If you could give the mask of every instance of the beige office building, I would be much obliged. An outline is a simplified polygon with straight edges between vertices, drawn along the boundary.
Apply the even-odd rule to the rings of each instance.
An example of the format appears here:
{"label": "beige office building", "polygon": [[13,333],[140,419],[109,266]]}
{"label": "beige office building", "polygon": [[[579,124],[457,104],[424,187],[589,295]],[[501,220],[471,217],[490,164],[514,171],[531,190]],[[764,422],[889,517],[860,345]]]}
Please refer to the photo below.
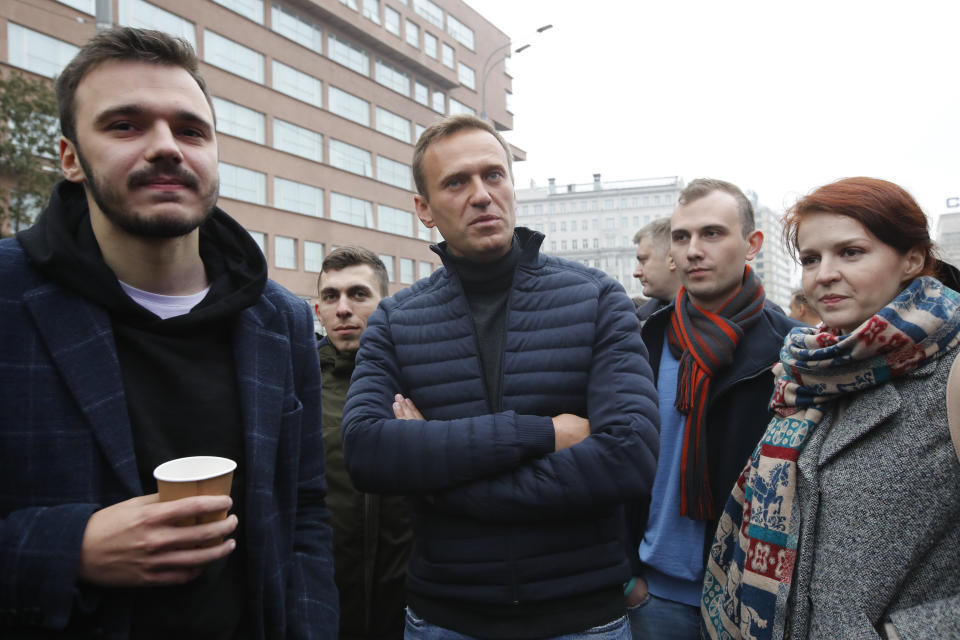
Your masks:
{"label": "beige office building", "polygon": [[[499,130],[510,130],[513,119],[508,106],[511,81],[502,59],[509,51],[509,38],[461,0],[110,0],[110,23],[163,30],[185,38],[197,49],[216,109],[220,157],[220,206],[247,228],[267,257],[270,277],[306,299],[315,297],[317,276],[323,256],[337,245],[360,244],[381,255],[389,269],[392,293],[436,269],[440,259],[427,247],[441,238],[420,223],[413,210],[412,150],[420,131],[446,113],[481,113],[483,85],[486,81],[486,113]],[[54,77],[96,30],[98,0],[3,0],[0,4],[0,72],[21,71]]]}

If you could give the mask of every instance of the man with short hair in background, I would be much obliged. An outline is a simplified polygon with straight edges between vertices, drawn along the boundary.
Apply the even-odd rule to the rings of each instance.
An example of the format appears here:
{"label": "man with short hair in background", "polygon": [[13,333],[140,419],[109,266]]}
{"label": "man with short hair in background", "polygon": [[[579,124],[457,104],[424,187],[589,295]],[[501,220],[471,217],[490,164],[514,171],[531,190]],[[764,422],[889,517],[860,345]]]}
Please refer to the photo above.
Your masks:
{"label": "man with short hair in background", "polygon": [[323,434],[328,486],[327,502],[332,514],[335,577],[340,596],[340,640],[391,640],[403,637],[405,600],[403,586],[412,539],[408,501],[402,496],[387,496],[361,492],[355,489],[344,464],[341,427],[343,409],[355,365],[355,356],[368,319],[388,292],[388,277],[385,266],[376,254],[365,248],[349,246],[335,249],[323,261],[318,283],[319,299],[317,310],[326,335],[318,346],[322,375]]}
{"label": "man with short hair in background", "polygon": [[672,302],[681,285],[679,276],[670,254],[670,218],[661,218],[648,223],[635,234],[633,241],[637,245],[636,256],[637,264],[633,276],[640,280],[643,287],[642,292],[649,300],[636,310],[642,327],[653,313]]}
{"label": "man with short hair in background", "polygon": [[792,318],[810,326],[815,326],[820,324],[821,320],[818,314],[809,304],[802,288],[793,291],[789,306],[790,311],[789,316]]}
{"label": "man with short hair in background", "polygon": [[657,445],[656,400],[633,305],[618,282],[598,270],[540,253],[543,234],[515,226],[516,199],[509,146],[490,123],[472,116],[458,115],[442,119],[422,133],[413,156],[417,214],[426,227],[437,227],[445,240],[433,249],[443,258],[444,267],[382,302],[368,322],[344,412],[344,448],[348,470],[359,489],[411,495],[415,541],[406,582],[408,609],[405,636],[408,640],[483,638],[492,639],[555,638],[577,633],[598,640],[629,639],[623,590],[630,573],[620,534],[622,503],[647,498],[654,473]]}
{"label": "man with short hair in background", "polygon": [[656,376],[661,422],[661,450],[651,502],[639,506],[640,516],[635,523],[633,550],[641,565],[628,598],[634,638],[694,640],[700,637],[699,609],[706,558],[719,517],[730,490],[769,421],[768,403],[773,391],[772,365],[776,362],[785,335],[796,324],[767,302],[761,281],[747,264],[762,248],[763,234],[755,229],[752,205],[737,186],[721,180],[698,179],[685,186],[670,220],[671,254],[683,286],[674,302],[651,316],[641,331]]}

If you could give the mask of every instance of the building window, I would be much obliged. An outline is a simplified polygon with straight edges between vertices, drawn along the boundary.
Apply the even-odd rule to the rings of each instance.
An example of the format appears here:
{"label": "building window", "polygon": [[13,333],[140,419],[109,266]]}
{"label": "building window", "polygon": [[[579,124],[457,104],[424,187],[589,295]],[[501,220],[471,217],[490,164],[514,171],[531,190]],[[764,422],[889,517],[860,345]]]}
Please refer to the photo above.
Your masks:
{"label": "building window", "polygon": [[472,51],[475,49],[474,44],[474,34],[473,30],[449,14],[447,16],[447,32],[456,40]]}
{"label": "building window", "polygon": [[[599,249],[599,238],[594,238],[593,241],[593,248],[595,249]],[[593,265],[596,266],[596,265],[597,264]]]}
{"label": "building window", "polygon": [[445,97],[442,91],[434,91],[432,98],[432,109],[437,112],[442,114],[445,113]]}
{"label": "building window", "polygon": [[421,240],[428,241],[432,241],[433,238],[432,229],[427,227],[421,223],[417,225],[418,237]]}
{"label": "building window", "polygon": [[375,81],[401,94],[409,97],[410,93],[410,79],[409,75],[378,59],[375,66]]}
{"label": "building window", "polygon": [[415,140],[419,140],[420,137],[425,130],[427,128],[424,126],[419,124],[415,124],[414,126],[415,130]]}
{"label": "building window", "polygon": [[322,55],[323,51],[323,41],[321,28],[308,21],[301,18],[284,7],[274,4],[271,11],[271,30],[293,41]]}
{"label": "building window", "polygon": [[407,43],[416,48],[419,48],[419,29],[418,25],[408,19],[406,22],[405,38]]}
{"label": "building window", "polygon": [[369,57],[366,51],[332,34],[328,35],[328,54],[330,59],[355,71],[365,76],[369,77],[370,71],[369,66]]}
{"label": "building window", "polygon": [[443,42],[442,47],[442,63],[446,66],[452,69],[454,68],[454,48]]}
{"label": "building window", "polygon": [[604,223],[604,229],[616,229],[616,222],[615,218],[611,217],[606,217]]}
{"label": "building window", "polygon": [[419,82],[414,82],[414,97],[415,101],[425,106],[430,106],[429,93],[429,88],[425,85]]}
{"label": "building window", "polygon": [[324,254],[323,249],[323,244],[310,241],[304,241],[304,270],[308,272],[320,273],[322,270],[322,266]]}
{"label": "building window", "polygon": [[438,39],[431,34],[425,31],[424,34],[424,52],[431,57],[435,59],[438,57]]}
{"label": "building window", "polygon": [[377,179],[382,182],[407,190],[411,190],[412,174],[411,167],[403,162],[399,162],[379,155],[377,157]]}
{"label": "building window", "polygon": [[400,258],[400,282],[403,284],[412,284],[414,281],[414,260],[406,258]]}
{"label": "building window", "polygon": [[81,11],[90,15],[95,15],[95,0],[56,0],[60,3],[71,7],[79,11]]}
{"label": "building window", "polygon": [[475,71],[470,67],[461,62],[458,65],[458,79],[461,84],[471,89],[476,89],[476,82]]}
{"label": "building window", "polygon": [[389,255],[379,254],[378,256],[385,265],[389,283],[390,282],[394,282],[395,280],[394,257]]}
{"label": "building window", "polygon": [[212,98],[217,116],[216,121],[216,131],[261,144],[265,143],[265,115],[261,113],[235,103],[216,97]]}
{"label": "building window", "polygon": [[340,0],[341,4],[355,11],[359,11],[359,8],[357,4],[357,0]]}
{"label": "building window", "polygon": [[204,30],[204,61],[252,81],[262,84],[264,80],[264,56],[256,51],[208,30]]}
{"label": "building window", "polygon": [[568,244],[566,240],[562,240],[561,243],[561,249],[562,251],[566,251],[567,250],[567,246]]}
{"label": "building window", "polygon": [[322,108],[322,83],[319,79],[284,64],[276,60],[272,60],[272,85],[275,90],[312,105]]}
{"label": "building window", "polygon": [[370,126],[370,105],[367,101],[332,86],[328,85],[328,108],[333,113],[368,127]]}
{"label": "building window", "polygon": [[264,15],[263,4],[263,0],[213,0],[217,3],[259,24],[263,24]]}
{"label": "building window", "polygon": [[121,26],[159,30],[186,40],[196,49],[196,36],[194,23],[173,13],[169,12],[142,0],[127,0],[119,3],[118,22]]}
{"label": "building window", "polygon": [[296,239],[277,235],[274,238],[274,264],[277,268],[292,269],[297,269],[296,250]]}
{"label": "building window", "polygon": [[379,13],[379,8],[380,0],[363,0],[363,16],[376,24],[381,24]]}
{"label": "building window", "polygon": [[449,115],[460,114],[476,115],[476,111],[467,105],[460,102],[451,97],[449,100]]}
{"label": "building window", "polygon": [[7,22],[8,44],[8,59],[10,64],[47,77],[53,77],[59,74],[80,49],[70,44],[18,25],[12,22]]}
{"label": "building window", "polygon": [[564,221],[563,220],[560,224],[560,231],[562,232],[566,232],[567,230],[567,223]]}
{"label": "building window", "polygon": [[505,106],[508,113],[514,113],[513,109],[512,98],[512,93],[506,90],[505,95]]}
{"label": "building window", "polygon": [[334,220],[357,226],[373,228],[373,211],[371,202],[337,193],[330,193],[330,217]]}
{"label": "building window", "polygon": [[582,220],[581,223],[581,230],[584,231],[588,230],[588,221],[586,220]]}
{"label": "building window", "polygon": [[400,13],[388,6],[384,6],[384,25],[387,31],[397,36],[400,36]]}
{"label": "building window", "polygon": [[429,262],[420,261],[418,265],[419,272],[418,277],[421,278],[425,278],[429,277],[433,270],[433,265]]}
{"label": "building window", "polygon": [[504,65],[504,73],[509,76],[513,76],[511,69],[512,67],[512,57],[508,55],[503,61]]}
{"label": "building window", "polygon": [[248,231],[248,232],[260,250],[262,254],[266,255],[266,237],[264,233],[255,231]]}
{"label": "building window", "polygon": [[322,218],[324,210],[323,195],[323,190],[312,186],[278,177],[274,177],[274,207],[281,209],[315,217]]}
{"label": "building window", "polygon": [[571,242],[571,249],[573,250],[577,250],[578,246],[578,241],[577,239],[573,239]]}
{"label": "building window", "polygon": [[380,204],[378,207],[378,230],[409,237],[413,237],[413,213]]}
{"label": "building window", "polygon": [[221,162],[219,164],[220,196],[261,205],[266,205],[266,174],[234,165]]}
{"label": "building window", "polygon": [[319,162],[323,162],[323,139],[320,133],[274,118],[273,137],[273,148]]}
{"label": "building window", "polygon": [[426,19],[438,28],[443,29],[444,25],[444,16],[443,11],[440,7],[430,0],[414,0],[413,5],[414,11]]}
{"label": "building window", "polygon": [[329,142],[330,150],[330,165],[353,173],[367,177],[372,177],[372,164],[370,152],[360,148],[338,140],[331,138]]}
{"label": "building window", "polygon": [[380,107],[376,107],[376,129],[382,133],[398,139],[404,142],[410,143],[411,125],[411,121]]}
{"label": "building window", "polygon": [[555,241],[551,241],[550,246],[551,253],[552,252],[556,252],[557,248],[557,242]]}

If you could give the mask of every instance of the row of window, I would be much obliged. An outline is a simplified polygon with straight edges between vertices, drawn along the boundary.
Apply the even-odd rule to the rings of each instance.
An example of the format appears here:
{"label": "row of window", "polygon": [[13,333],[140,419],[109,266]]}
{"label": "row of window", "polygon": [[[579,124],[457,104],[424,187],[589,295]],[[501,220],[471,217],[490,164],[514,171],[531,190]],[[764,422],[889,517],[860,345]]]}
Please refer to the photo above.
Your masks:
{"label": "row of window", "polygon": [[[373,202],[334,192],[329,193],[329,218],[340,222],[429,241],[433,239],[431,230],[419,223],[419,219],[411,212],[377,203],[375,216]],[[325,218],[325,194],[322,188],[273,176],[273,207],[319,218]],[[222,162],[219,164],[220,196],[266,206],[267,202],[266,194],[267,174],[231,164]]]}
{"label": "row of window", "polygon": [[[298,270],[302,267],[303,271],[317,273],[321,273],[324,256],[324,244],[306,240],[302,244],[303,265],[299,262],[297,238],[278,235],[273,235],[273,263],[276,268]],[[426,261],[420,261],[415,272],[416,261],[411,258],[402,258],[380,253],[379,257],[385,265],[389,281],[404,284],[411,284],[418,278],[428,277],[434,269],[434,264]],[[267,237],[265,233],[251,230],[250,234],[263,253],[267,255]],[[330,245],[330,252],[336,249],[337,245]]]}
{"label": "row of window", "polygon": [[[540,221],[525,224],[531,228],[544,233],[568,232],[576,232],[577,230],[584,231],[591,230],[600,231],[600,218],[594,218],[590,220],[584,219],[579,221],[575,220],[548,223]],[[603,221],[603,230],[625,229],[634,231],[640,229],[641,221],[645,224],[653,220],[653,216],[647,215],[642,218],[638,216],[627,217],[621,215],[618,226],[616,217],[606,217]]]}
{"label": "row of window", "polygon": [[[637,196],[630,198],[624,197],[619,199],[619,207],[615,198],[581,200],[566,202],[551,202],[547,204],[546,209],[547,214],[586,211],[596,211],[620,209],[636,209],[641,207],[660,206],[673,206],[676,202],[676,194],[664,194]],[[525,204],[520,206],[520,215],[540,215],[544,213],[544,204]]]}
{"label": "row of window", "polygon": [[[550,240],[550,248],[551,252],[557,251],[559,246],[559,251],[568,251],[587,250],[591,248],[591,243],[589,238],[584,238],[581,240],[575,239],[569,240],[560,240],[558,246],[558,241],[554,240]],[[627,247],[631,245],[631,237],[622,236],[620,237],[609,237],[604,239],[603,244],[603,248]],[[598,238],[592,238],[592,249],[601,249],[601,240]]]}

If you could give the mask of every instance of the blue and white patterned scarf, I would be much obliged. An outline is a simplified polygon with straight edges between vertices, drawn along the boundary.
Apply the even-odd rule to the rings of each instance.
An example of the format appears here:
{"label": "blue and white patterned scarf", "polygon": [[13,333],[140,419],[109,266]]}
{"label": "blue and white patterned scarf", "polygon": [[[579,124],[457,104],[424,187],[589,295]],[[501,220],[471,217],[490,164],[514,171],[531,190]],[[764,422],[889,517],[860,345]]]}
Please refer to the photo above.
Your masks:
{"label": "blue and white patterned scarf", "polygon": [[796,492],[797,460],[808,436],[822,419],[825,405],[844,395],[875,387],[909,371],[955,347],[960,341],[960,295],[929,276],[916,279],[891,302],[849,334],[841,335],[827,328],[797,327],[786,337],[780,361],[774,368],[776,382],[771,407],[776,413],[734,487],[721,516],[707,563],[701,610],[706,636],[713,639],[783,639],[800,529],[800,508]]}

